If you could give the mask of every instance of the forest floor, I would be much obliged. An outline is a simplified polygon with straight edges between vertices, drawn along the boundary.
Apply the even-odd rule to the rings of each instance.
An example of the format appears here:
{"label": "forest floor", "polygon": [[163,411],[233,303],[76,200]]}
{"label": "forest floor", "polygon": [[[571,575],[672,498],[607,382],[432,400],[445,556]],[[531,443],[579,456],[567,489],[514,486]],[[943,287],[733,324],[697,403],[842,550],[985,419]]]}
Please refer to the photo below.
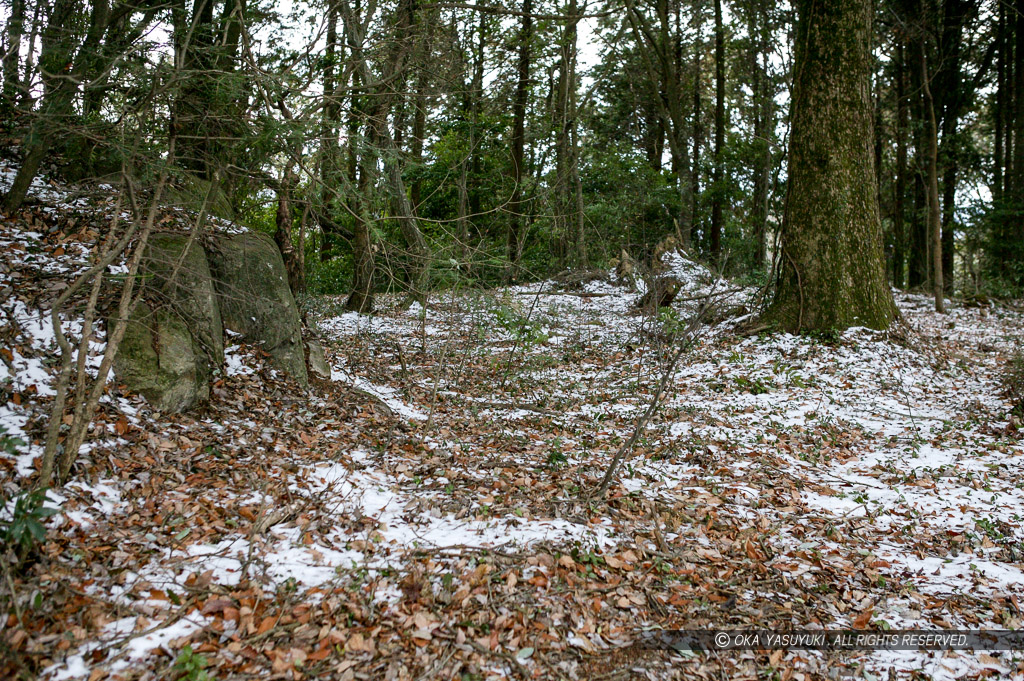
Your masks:
{"label": "forest floor", "polygon": [[[495,291],[450,291],[405,311],[393,307],[370,317],[340,312],[340,299],[307,301],[310,328],[326,346],[334,376],[304,392],[269,368],[258,348],[232,344],[208,406],[187,416],[159,414],[112,382],[71,483],[48,493],[57,513],[33,561],[5,569],[3,593],[10,611],[0,622],[0,676],[63,679],[239,678],[434,679],[625,679],[1024,678],[1021,652],[829,651],[669,651],[643,644],[645,632],[667,629],[1020,629],[1024,596],[1024,454],[999,381],[1024,332],[1024,314],[1010,306],[963,307],[936,316],[923,296],[896,293],[903,321],[888,333],[854,328],[835,338],[748,334],[753,290],[734,291],[682,357],[667,394],[603,500],[589,497],[649,402],[696,301],[677,302],[672,315],[646,316],[633,310],[637,292],[600,280],[569,291],[544,283]],[[47,308],[70,274],[83,268],[110,191],[77,198],[40,184],[40,202],[0,223],[0,385],[0,424],[25,443],[0,456],[0,481],[7,499],[31,483],[48,418],[56,353]],[[664,265],[685,282],[682,297],[734,288],[673,253]],[[81,326],[70,312],[65,327],[74,335]]]}

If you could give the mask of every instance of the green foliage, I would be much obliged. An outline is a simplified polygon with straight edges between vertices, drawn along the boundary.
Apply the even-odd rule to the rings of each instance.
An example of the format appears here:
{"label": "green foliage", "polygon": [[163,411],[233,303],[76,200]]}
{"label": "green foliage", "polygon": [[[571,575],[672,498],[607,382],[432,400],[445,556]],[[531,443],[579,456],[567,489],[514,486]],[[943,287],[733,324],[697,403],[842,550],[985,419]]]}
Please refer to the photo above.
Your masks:
{"label": "green foliage", "polygon": [[984,219],[987,235],[986,247],[987,259],[985,264],[986,274],[985,288],[987,293],[997,297],[1015,298],[1024,294],[1024,242],[1020,227],[1024,218],[1024,208],[1004,201],[995,203],[985,215]]}
{"label": "green foliage", "polygon": [[307,293],[317,295],[340,295],[348,293],[351,283],[353,270],[351,257],[338,257],[323,262],[317,257],[307,258],[306,279]]}
{"label": "green foliage", "polygon": [[45,519],[58,513],[59,509],[44,506],[46,499],[46,488],[24,492],[14,497],[14,505],[10,521],[0,521],[0,545],[11,548],[15,548],[22,552],[31,551],[37,543],[43,542],[46,537],[46,529],[42,523]]}
{"label": "green foliage", "polygon": [[624,142],[603,141],[587,149],[581,172],[585,197],[588,250],[592,262],[599,263],[618,256],[620,248],[648,250],[674,230],[673,216],[679,211],[679,195],[671,177],[655,169],[634,149],[627,147]]}
{"label": "green foliage", "polygon": [[663,307],[658,310],[658,318],[662,326],[663,333],[672,338],[684,331],[688,325],[688,321],[680,316],[677,310],[670,307]]}
{"label": "green foliage", "polygon": [[177,673],[177,679],[180,681],[213,681],[213,678],[204,670],[208,663],[205,656],[199,655],[193,652],[191,646],[186,645],[178,655],[173,666],[173,671]]}
{"label": "green foliage", "polygon": [[548,340],[548,336],[543,330],[543,325],[538,320],[530,318],[524,315],[511,305],[507,304],[502,304],[494,309],[493,313],[499,326],[516,339],[524,348],[528,349],[533,346],[544,343]]}
{"label": "green foliage", "polygon": [[[47,487],[34,490],[26,490],[15,496],[10,500],[0,499],[0,557],[6,556],[13,556],[17,563],[22,563],[31,557],[45,540],[46,536],[45,520],[59,512],[59,508],[45,507]],[[25,444],[21,439],[9,436],[4,428],[0,427],[0,450],[12,454],[17,453],[19,447]]]}

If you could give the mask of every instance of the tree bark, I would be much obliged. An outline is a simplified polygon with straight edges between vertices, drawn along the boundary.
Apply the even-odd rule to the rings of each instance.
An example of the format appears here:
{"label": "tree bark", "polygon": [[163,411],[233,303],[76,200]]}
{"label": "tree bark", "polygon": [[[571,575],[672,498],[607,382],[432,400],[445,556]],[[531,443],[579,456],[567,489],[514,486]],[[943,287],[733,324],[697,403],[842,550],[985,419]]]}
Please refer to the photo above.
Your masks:
{"label": "tree bark", "polygon": [[715,60],[716,88],[714,148],[714,158],[712,184],[712,209],[710,235],[710,246],[712,261],[719,262],[721,255],[721,246],[723,210],[723,186],[722,188],[724,135],[725,125],[725,68],[724,35],[721,0],[714,1],[715,22]]}
{"label": "tree bark", "polygon": [[933,97],[931,92],[926,53],[923,48],[920,53],[920,65],[928,124],[927,135],[926,162],[928,217],[928,224],[931,242],[932,270],[931,279],[935,308],[938,313],[945,313],[944,296],[941,224],[939,203],[938,172],[937,159],[938,151],[938,131]]}
{"label": "tree bark", "polygon": [[994,141],[994,146],[992,163],[993,167],[993,178],[991,188],[994,203],[997,207],[1001,202],[1003,190],[1004,140],[1004,129],[1006,90],[1005,68],[1006,64],[1006,51],[1007,50],[1005,8],[1002,2],[998,4],[997,42],[998,47],[997,64],[996,95],[995,109],[993,113]]}
{"label": "tree bark", "polygon": [[513,192],[510,202],[511,213],[507,238],[507,250],[508,268],[506,279],[513,282],[518,276],[519,263],[524,246],[523,209],[523,188],[525,157],[525,122],[529,91],[529,84],[531,60],[531,44],[533,36],[533,0],[523,0],[521,25],[518,38],[517,79],[513,105],[512,150],[512,178],[514,183]]}
{"label": "tree bark", "polygon": [[[39,62],[44,90],[41,106],[26,138],[24,159],[4,199],[3,206],[9,212],[16,210],[23,202],[30,186],[54,141],[63,135],[62,124],[71,113],[82,73],[82,60],[76,57],[76,46],[78,57],[91,58],[101,42],[109,13],[105,2],[99,2],[94,5],[86,35],[82,37],[67,29],[74,25],[79,13],[79,5],[73,0],[56,0],[43,33]],[[81,46],[76,45],[80,38]]]}
{"label": "tree bark", "polygon": [[879,329],[887,328],[897,314],[885,273],[872,152],[873,126],[870,93],[872,0],[826,3],[815,0],[796,0],[797,16],[787,208],[782,235],[780,269],[768,317],[788,331],[835,331],[858,325]]}
{"label": "tree bark", "polygon": [[320,176],[320,208],[314,213],[320,228],[320,245],[319,254],[321,262],[328,260],[330,252],[329,241],[330,227],[325,218],[330,217],[332,200],[338,189],[339,150],[338,145],[338,130],[340,106],[337,96],[336,67],[338,60],[338,8],[336,0],[330,0],[328,6],[326,45],[324,58],[323,81],[325,101],[322,114]]}
{"label": "tree bark", "polygon": [[7,25],[7,51],[3,58],[3,107],[9,116],[16,107],[20,82],[20,74],[19,70],[20,62],[21,40],[24,28],[25,10],[25,0],[12,0],[9,19]]}
{"label": "tree bark", "polygon": [[[701,58],[703,46],[702,23],[702,0],[696,0],[694,7],[693,27],[695,32],[694,49],[694,65],[692,109],[693,150],[692,155],[691,180],[692,206],[691,211],[693,225],[700,222],[700,156],[703,139],[702,105],[701,101],[702,81]],[[690,248],[692,225],[690,229],[683,233],[683,248]]]}
{"label": "tree bark", "polygon": [[767,258],[767,226],[771,156],[771,146],[768,139],[772,116],[772,100],[770,94],[770,80],[768,72],[768,41],[765,35],[769,32],[767,14],[761,6],[756,13],[752,13],[750,24],[750,35],[756,37],[753,53],[752,78],[752,85],[754,104],[754,134],[755,144],[754,181],[751,212],[753,233],[757,242],[754,266],[758,269],[765,267]]}
{"label": "tree bark", "polygon": [[293,228],[292,193],[299,180],[290,166],[286,170],[277,190],[277,207],[275,219],[276,227],[274,239],[282,256],[288,278],[288,282],[293,295],[297,296],[303,292],[305,287],[303,279],[300,254],[296,250],[293,239]]}
{"label": "tree bark", "polygon": [[894,186],[893,215],[894,244],[893,255],[893,285],[898,288],[903,288],[905,283],[905,250],[906,238],[905,234],[907,154],[907,131],[909,123],[909,113],[906,98],[906,65],[905,44],[901,39],[897,46],[895,70],[897,123],[896,130],[896,174]]}
{"label": "tree bark", "polygon": [[[913,289],[923,286],[928,282],[929,269],[927,228],[926,224],[927,202],[924,179],[925,171],[925,150],[926,142],[924,132],[926,120],[923,103],[923,91],[920,68],[912,67],[908,69],[910,76],[911,109],[914,153],[912,170],[913,176],[913,208],[911,212],[909,224],[909,253],[908,286]],[[916,64],[919,58],[919,51],[923,48],[919,37],[913,37],[909,46],[912,54],[910,64]]]}

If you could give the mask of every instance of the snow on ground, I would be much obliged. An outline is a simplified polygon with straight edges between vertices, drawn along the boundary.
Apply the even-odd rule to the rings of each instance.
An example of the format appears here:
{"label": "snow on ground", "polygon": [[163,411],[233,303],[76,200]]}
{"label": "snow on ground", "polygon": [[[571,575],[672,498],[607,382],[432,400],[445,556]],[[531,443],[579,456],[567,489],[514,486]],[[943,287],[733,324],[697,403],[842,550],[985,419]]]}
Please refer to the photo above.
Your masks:
{"label": "snow on ground", "polygon": [[[925,297],[895,292],[904,321],[890,333],[852,328],[837,338],[742,334],[756,291],[738,291],[674,252],[665,258],[667,272],[684,283],[684,298],[721,292],[725,322],[704,329],[673,375],[666,401],[626,459],[605,503],[588,497],[650,399],[674,343],[670,330],[696,311],[698,300],[680,301],[671,315],[640,315],[634,308],[638,293],[613,281],[592,281],[573,291],[547,281],[500,291],[444,293],[412,308],[368,316],[320,311],[315,330],[326,344],[333,378],[305,394],[275,378],[248,347],[231,342],[209,409],[153,422],[146,401],[111,388],[73,481],[50,494],[61,509],[18,606],[32,609],[32,593],[47,593],[46,608],[22,638],[10,617],[0,632],[34,660],[46,679],[165,676],[187,643],[204,652],[219,675],[363,674],[363,678],[476,675],[601,676],[619,664],[656,678],[702,674],[823,678],[838,675],[1022,676],[1020,652],[789,652],[683,657],[614,656],[645,629],[756,626],[768,628],[1019,628],[1024,584],[1022,448],[998,384],[1005,363],[1020,345],[1024,316],[1013,307],[958,307],[944,317],[933,314]],[[2,345],[0,425],[26,443],[0,459],[5,497],[26,486],[41,449],[58,354],[46,306],[69,276],[87,266],[91,243],[48,212],[0,226],[0,246],[8,256],[0,272]],[[71,205],[61,187],[46,182],[33,189],[46,208]],[[67,336],[78,338],[82,323],[71,315],[61,319]],[[103,324],[97,324],[91,367],[103,349]],[[0,166],[0,184],[10,179],[11,168]]]}

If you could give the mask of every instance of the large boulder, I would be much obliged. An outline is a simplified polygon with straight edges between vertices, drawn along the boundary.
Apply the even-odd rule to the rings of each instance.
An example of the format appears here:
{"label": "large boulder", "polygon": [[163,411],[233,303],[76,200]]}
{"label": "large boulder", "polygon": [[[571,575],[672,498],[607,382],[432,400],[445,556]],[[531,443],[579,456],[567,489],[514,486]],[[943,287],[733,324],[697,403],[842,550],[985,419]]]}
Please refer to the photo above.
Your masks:
{"label": "large boulder", "polygon": [[149,296],[158,306],[170,308],[185,322],[208,357],[212,366],[221,366],[224,361],[223,331],[217,296],[206,254],[200,243],[186,234],[162,233],[153,235],[149,241],[142,265],[142,272],[150,278],[146,283]]}
{"label": "large boulder", "polygon": [[247,342],[261,343],[278,367],[304,387],[308,384],[299,312],[288,283],[287,276],[280,252],[272,239],[264,234],[248,232],[240,234],[217,234],[211,238],[207,251],[224,328],[241,334]]}
{"label": "large boulder", "polygon": [[184,233],[159,233],[151,236],[140,264],[142,299],[128,319],[124,337],[115,358],[114,373],[132,390],[141,394],[158,410],[172,412],[184,411],[209,398],[209,381],[212,366],[219,366],[224,360],[223,335],[215,291],[205,253],[200,244]]}
{"label": "large boulder", "polygon": [[205,352],[193,335],[184,320],[169,307],[152,308],[142,300],[134,309],[128,320],[124,335],[114,361],[115,375],[132,390],[143,395],[155,409],[168,412],[181,412],[209,399],[209,363]]}

